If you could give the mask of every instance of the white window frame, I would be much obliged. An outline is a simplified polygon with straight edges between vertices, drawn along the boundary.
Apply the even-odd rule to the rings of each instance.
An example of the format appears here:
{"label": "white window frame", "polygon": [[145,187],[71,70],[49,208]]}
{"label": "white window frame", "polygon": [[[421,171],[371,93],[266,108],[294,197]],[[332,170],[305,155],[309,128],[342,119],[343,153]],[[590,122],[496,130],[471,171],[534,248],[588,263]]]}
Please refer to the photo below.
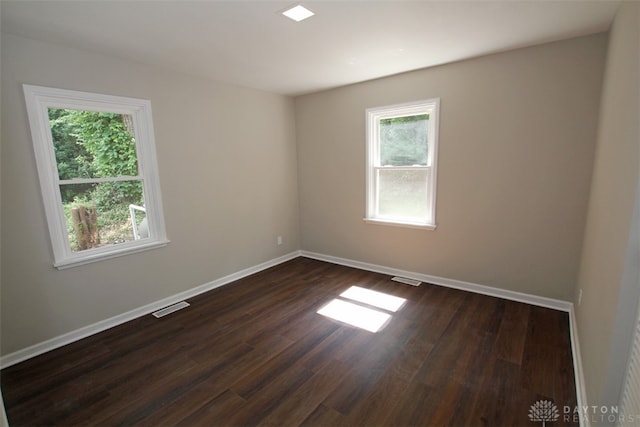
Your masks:
{"label": "white window frame", "polygon": [[[437,178],[438,137],[440,98],[366,109],[366,213],[364,221],[369,223],[393,225],[432,230],[436,230],[436,200]],[[380,130],[380,121],[384,119],[414,115],[429,114],[428,145],[428,151],[427,166],[381,166],[379,160]],[[421,221],[405,218],[381,216],[378,212],[378,187],[377,172],[381,169],[422,169],[427,171],[427,196],[425,202],[427,209],[427,216]]]}
{"label": "white window frame", "polygon": [[[23,87],[44,206],[54,257],[54,267],[61,269],[89,263],[164,246],[169,243],[166,236],[154,139],[151,103],[147,100],[44,87],[24,84]],[[124,179],[136,179],[142,182],[150,234],[150,238],[138,240],[81,251],[72,252],[68,239],[68,233],[59,186],[60,185],[48,113],[49,108],[82,110],[130,115],[133,121],[138,165],[138,177],[120,177]],[[80,179],[70,180],[74,183],[97,182],[100,178],[90,180]]]}

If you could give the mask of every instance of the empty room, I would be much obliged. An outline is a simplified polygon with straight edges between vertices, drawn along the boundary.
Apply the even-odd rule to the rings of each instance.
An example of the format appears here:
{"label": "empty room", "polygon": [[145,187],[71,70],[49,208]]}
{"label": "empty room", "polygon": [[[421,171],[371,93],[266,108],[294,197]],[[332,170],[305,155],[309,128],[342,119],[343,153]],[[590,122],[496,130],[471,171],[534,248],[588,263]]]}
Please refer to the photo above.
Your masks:
{"label": "empty room", "polygon": [[1,1],[0,291],[0,377],[3,425],[366,426],[639,426],[640,419],[640,3],[633,1],[187,1]]}

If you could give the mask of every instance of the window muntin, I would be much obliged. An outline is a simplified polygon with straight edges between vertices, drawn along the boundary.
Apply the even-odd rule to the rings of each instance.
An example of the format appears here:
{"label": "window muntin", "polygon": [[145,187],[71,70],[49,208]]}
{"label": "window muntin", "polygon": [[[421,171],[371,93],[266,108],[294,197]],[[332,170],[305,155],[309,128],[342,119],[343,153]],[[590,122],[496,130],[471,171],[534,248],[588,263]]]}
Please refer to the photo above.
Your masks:
{"label": "window muntin", "polygon": [[[54,256],[54,267],[63,268],[165,245],[167,241],[165,232],[155,152],[150,102],[146,100],[24,85],[25,96],[42,192]],[[131,216],[131,205],[138,206],[143,216]],[[143,235],[135,231],[141,224],[131,222],[136,218],[143,223],[145,231]]]}
{"label": "window muntin", "polygon": [[437,146],[437,131],[439,98],[425,101],[370,109],[366,111],[367,125],[367,210],[365,220],[370,221],[429,228],[435,228],[435,201]]}

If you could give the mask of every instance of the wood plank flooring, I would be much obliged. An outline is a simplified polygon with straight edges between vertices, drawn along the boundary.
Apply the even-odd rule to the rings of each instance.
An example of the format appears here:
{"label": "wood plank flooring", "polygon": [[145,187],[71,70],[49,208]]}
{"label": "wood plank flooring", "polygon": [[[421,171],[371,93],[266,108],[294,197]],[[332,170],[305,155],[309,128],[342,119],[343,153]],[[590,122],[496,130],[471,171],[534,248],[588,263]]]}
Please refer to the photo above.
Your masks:
{"label": "wood plank flooring", "polygon": [[[10,426],[62,425],[223,426],[241,425],[296,426],[534,426],[528,417],[530,406],[539,400],[552,400],[559,409],[561,418],[550,425],[575,425],[562,419],[563,406],[575,407],[576,399],[567,313],[427,284],[414,287],[390,281],[389,276],[303,258],[298,258],[189,300],[191,306],[161,319],[146,316],[8,368],[1,371],[1,384]],[[317,310],[353,285],[386,293],[408,300],[381,331],[374,334],[316,314]]]}

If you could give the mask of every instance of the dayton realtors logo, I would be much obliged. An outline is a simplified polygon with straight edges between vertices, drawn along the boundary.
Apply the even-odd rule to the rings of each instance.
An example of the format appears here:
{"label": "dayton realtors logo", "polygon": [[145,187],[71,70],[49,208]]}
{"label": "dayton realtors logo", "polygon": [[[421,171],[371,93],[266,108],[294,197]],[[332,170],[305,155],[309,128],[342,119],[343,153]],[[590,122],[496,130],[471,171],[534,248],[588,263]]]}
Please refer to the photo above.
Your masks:
{"label": "dayton realtors logo", "polygon": [[603,406],[564,406],[563,411],[563,420],[568,423],[570,422],[574,423],[579,422],[584,424],[587,420],[591,425],[600,424],[605,424],[610,425],[614,423],[621,425],[625,424],[636,425],[640,422],[640,414],[625,414],[621,413],[617,405],[611,406],[601,405]]}
{"label": "dayton realtors logo", "polygon": [[640,415],[636,414],[621,414],[619,410],[618,406],[564,406],[562,409],[562,420],[558,408],[552,400],[539,400],[530,406],[528,417],[531,422],[542,422],[542,426],[546,427],[546,423],[559,421],[563,423],[583,423],[587,421],[592,425],[617,423],[619,425],[627,424],[634,425],[639,425],[640,419]]}
{"label": "dayton realtors logo", "polygon": [[542,426],[545,427],[547,422],[553,422],[558,420],[560,415],[557,407],[552,401],[544,400],[540,400],[531,405],[529,412],[529,419],[533,422],[542,422]]}

